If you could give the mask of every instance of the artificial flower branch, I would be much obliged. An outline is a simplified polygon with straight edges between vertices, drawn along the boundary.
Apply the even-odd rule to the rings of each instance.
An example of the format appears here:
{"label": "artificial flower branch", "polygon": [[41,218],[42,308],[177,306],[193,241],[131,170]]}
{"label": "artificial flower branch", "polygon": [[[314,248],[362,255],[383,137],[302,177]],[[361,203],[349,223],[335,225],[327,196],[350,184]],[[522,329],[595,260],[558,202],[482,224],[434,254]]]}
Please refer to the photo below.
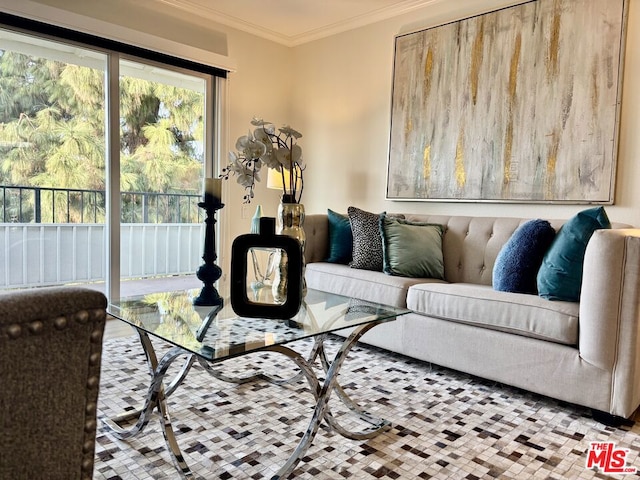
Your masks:
{"label": "artificial flower branch", "polygon": [[[228,179],[230,175],[235,175],[239,184],[245,187],[245,194],[243,198],[243,203],[250,203],[254,196],[255,183],[260,181],[259,173],[263,165],[279,171],[282,177],[283,197],[292,203],[299,203],[303,192],[303,172],[305,167],[302,161],[302,148],[296,143],[302,136],[299,132],[287,126],[280,128],[277,134],[273,123],[254,118],[250,123],[256,128],[238,139],[235,145],[237,152],[229,152],[229,164],[222,171],[221,178]],[[285,172],[289,175],[289,182],[286,181]]]}

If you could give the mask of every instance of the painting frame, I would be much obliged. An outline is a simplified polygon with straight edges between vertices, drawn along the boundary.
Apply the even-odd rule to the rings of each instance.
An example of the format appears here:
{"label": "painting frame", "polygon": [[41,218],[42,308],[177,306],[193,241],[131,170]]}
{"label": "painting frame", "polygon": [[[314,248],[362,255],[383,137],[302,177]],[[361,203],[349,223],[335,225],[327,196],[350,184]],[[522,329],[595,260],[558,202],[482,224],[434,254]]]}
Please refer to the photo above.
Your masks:
{"label": "painting frame", "polygon": [[387,171],[386,199],[402,201],[433,201],[588,204],[614,204],[623,66],[629,0],[533,0],[519,4],[395,37],[390,138]]}

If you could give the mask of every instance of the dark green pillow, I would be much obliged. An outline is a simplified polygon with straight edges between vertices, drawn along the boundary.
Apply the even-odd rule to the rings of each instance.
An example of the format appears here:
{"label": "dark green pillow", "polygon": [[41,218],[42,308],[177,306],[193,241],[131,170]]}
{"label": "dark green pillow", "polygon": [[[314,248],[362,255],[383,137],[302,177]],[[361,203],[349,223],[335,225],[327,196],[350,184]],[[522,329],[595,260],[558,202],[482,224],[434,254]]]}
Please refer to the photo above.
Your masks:
{"label": "dark green pillow", "polygon": [[610,222],[603,207],[596,207],[579,212],[562,226],[550,248],[544,258],[537,276],[537,286],[540,297],[550,300],[556,300],[578,302],[580,297],[584,258],[587,244],[595,230],[611,228]]}
{"label": "dark green pillow", "polygon": [[346,215],[338,213],[328,209],[327,213],[329,225],[329,257],[325,260],[328,262],[346,264],[351,261],[352,253],[353,239],[349,217]]}
{"label": "dark green pillow", "polygon": [[387,274],[407,277],[444,279],[444,266],[442,248],[442,241],[443,229],[442,225],[407,221],[403,219],[391,218],[385,215],[380,215],[380,230],[382,238],[383,254],[383,271]]}

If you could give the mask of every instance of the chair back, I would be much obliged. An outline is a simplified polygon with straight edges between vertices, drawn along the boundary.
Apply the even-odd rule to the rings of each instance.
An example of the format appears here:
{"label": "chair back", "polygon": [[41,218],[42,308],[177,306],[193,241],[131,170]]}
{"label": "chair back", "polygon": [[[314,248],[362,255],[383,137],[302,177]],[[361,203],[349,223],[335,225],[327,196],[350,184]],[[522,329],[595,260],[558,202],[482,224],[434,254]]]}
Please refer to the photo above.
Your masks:
{"label": "chair back", "polygon": [[106,299],[102,293],[85,288],[67,287],[49,287],[0,293],[0,478],[13,480],[50,479],[62,480],[91,479],[93,475],[96,431],[96,421],[103,334],[106,316]]}

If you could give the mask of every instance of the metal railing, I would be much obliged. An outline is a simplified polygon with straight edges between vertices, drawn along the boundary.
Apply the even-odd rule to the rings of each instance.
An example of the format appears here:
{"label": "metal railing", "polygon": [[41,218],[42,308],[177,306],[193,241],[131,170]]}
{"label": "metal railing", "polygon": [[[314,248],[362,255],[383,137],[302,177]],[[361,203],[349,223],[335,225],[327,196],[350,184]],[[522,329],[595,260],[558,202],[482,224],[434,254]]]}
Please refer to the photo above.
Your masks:
{"label": "metal railing", "polygon": [[[0,185],[0,223],[92,223],[101,224],[105,222],[105,191],[91,190]],[[179,193],[132,192],[121,192],[121,223],[200,223],[203,219],[202,211],[197,205],[201,197],[198,195]]]}

